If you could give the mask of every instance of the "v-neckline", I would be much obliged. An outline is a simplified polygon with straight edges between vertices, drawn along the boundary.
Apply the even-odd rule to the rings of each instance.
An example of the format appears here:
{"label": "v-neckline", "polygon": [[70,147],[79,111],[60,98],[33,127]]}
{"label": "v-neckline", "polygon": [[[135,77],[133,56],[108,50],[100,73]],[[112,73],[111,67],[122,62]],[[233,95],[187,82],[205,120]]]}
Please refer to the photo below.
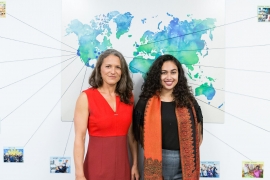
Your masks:
{"label": "v-neckline", "polygon": [[115,96],[115,112],[113,109],[105,98],[97,88],[96,90],[98,93],[106,103],[108,106],[110,110],[111,108],[111,111],[115,114],[117,114],[118,106],[118,98],[117,100],[118,96]]}

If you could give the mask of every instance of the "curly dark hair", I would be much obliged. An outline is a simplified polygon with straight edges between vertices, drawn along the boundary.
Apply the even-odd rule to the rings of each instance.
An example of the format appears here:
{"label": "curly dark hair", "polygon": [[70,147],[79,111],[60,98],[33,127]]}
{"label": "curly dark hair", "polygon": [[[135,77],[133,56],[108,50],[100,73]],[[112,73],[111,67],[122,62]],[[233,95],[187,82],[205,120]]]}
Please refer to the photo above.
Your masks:
{"label": "curly dark hair", "polygon": [[106,50],[100,54],[96,63],[96,65],[89,79],[89,83],[93,88],[97,88],[102,86],[103,85],[103,81],[101,75],[100,69],[103,62],[105,58],[111,55],[117,56],[120,60],[121,68],[121,77],[116,86],[115,93],[116,93],[120,96],[120,100],[126,104],[134,104],[131,100],[133,87],[133,83],[129,72],[128,66],[124,57],[120,52],[114,49],[108,49]]}
{"label": "curly dark hair", "polygon": [[188,86],[184,71],[181,64],[174,56],[167,54],[159,56],[155,61],[154,61],[146,75],[146,78],[142,86],[142,91],[140,95],[140,98],[148,99],[157,94],[157,92],[161,90],[162,89],[161,80],[161,69],[163,65],[163,63],[167,61],[171,61],[174,62],[178,69],[178,82],[174,88],[172,93],[176,102],[177,107],[189,107],[193,105],[191,103],[195,102],[195,99],[190,86]]}

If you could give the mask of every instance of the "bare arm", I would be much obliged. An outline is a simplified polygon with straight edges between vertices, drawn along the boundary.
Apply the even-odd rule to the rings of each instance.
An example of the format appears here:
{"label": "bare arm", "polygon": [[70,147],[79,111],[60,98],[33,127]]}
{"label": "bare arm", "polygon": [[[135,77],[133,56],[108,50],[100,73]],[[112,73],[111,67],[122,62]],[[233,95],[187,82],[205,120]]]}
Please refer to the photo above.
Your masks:
{"label": "bare arm", "polygon": [[86,180],[85,176],[84,175],[83,166],[85,147],[84,149],[85,143],[85,138],[88,122],[89,111],[88,110],[88,104],[87,95],[83,92],[79,97],[76,104],[74,117],[75,133],[74,151],[74,155],[75,171],[76,180]]}
{"label": "bare arm", "polygon": [[131,153],[133,162],[131,170],[131,180],[139,180],[138,162],[138,149],[137,142],[134,138],[132,131],[132,123],[129,128],[128,135],[128,140]]}

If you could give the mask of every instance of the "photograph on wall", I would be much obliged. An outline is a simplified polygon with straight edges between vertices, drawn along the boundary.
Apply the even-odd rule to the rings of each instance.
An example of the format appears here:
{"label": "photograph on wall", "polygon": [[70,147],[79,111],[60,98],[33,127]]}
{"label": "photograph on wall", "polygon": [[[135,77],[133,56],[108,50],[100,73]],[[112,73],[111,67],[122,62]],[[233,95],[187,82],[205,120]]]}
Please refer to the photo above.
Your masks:
{"label": "photograph on wall", "polygon": [[5,18],[6,16],[6,2],[0,1],[0,18]]}
{"label": "photograph on wall", "polygon": [[3,157],[4,163],[20,163],[24,162],[24,149],[19,147],[4,147],[3,152]]}
{"label": "photograph on wall", "polygon": [[[170,54],[177,58],[182,65],[189,84],[192,88],[194,94],[204,114],[204,122],[217,123],[224,123],[225,96],[223,91],[218,89],[224,89],[225,80],[225,70],[222,68],[210,68],[213,67],[225,67],[225,50],[213,51],[213,49],[225,46],[225,28],[216,28],[224,25],[225,13],[224,1],[206,0],[202,1],[192,0],[188,1],[180,0],[170,0],[157,2],[153,0],[139,2],[135,0],[127,1],[122,0],[118,1],[121,5],[120,7],[117,3],[112,3],[108,0],[101,1],[95,0],[92,1],[86,0],[77,1],[67,0],[62,2],[62,43],[62,49],[68,49],[67,44],[75,49],[76,56],[71,65],[66,68],[66,64],[61,64],[65,70],[61,73],[62,93],[64,94],[61,100],[61,121],[73,121],[73,118],[76,100],[81,92],[89,87],[88,78],[95,66],[97,60],[99,56],[104,50],[112,48],[122,52],[128,64],[134,85],[134,91],[135,103],[138,99],[145,76],[153,62],[160,56],[164,54]],[[181,4],[181,7],[177,6],[167,6],[170,4]],[[199,12],[197,7],[204,7]],[[63,56],[62,60],[68,59]]]}
{"label": "photograph on wall", "polygon": [[71,159],[70,157],[51,157],[50,160],[50,173],[70,173],[70,169]]}
{"label": "photograph on wall", "polygon": [[219,161],[201,161],[200,166],[200,177],[205,178],[219,178],[220,176],[220,165]]}
{"label": "photograph on wall", "polygon": [[263,178],[264,172],[264,164],[263,162],[247,161],[243,161],[242,164],[242,177],[245,178]]}
{"label": "photograph on wall", "polygon": [[258,6],[257,10],[258,22],[270,22],[270,6]]}

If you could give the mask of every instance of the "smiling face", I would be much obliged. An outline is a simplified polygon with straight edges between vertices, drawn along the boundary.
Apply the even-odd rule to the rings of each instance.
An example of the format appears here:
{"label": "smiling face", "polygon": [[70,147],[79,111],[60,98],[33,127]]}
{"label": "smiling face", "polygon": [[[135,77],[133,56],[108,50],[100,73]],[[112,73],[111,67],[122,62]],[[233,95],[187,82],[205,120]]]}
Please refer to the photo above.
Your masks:
{"label": "smiling face", "polygon": [[121,78],[121,72],[122,74],[121,68],[121,64],[120,60],[117,56],[113,55],[110,55],[105,58],[104,59],[102,64],[100,68],[101,78],[102,76],[103,81],[103,85],[116,85],[117,83]]}
{"label": "smiling face", "polygon": [[167,61],[163,63],[161,70],[161,79],[162,91],[173,91],[173,89],[178,82],[178,73],[179,75],[178,69],[174,62],[172,61]]}

